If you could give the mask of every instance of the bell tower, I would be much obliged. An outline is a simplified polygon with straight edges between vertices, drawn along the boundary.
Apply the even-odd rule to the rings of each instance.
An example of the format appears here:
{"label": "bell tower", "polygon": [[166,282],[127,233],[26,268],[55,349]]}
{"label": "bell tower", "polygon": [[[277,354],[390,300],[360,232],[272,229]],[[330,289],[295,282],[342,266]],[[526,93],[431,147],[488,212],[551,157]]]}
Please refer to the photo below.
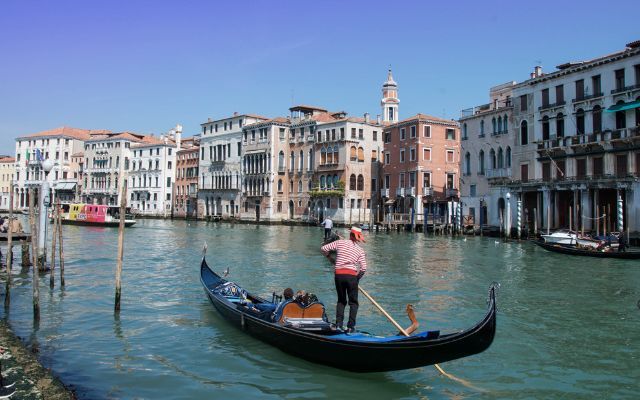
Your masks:
{"label": "bell tower", "polygon": [[398,109],[399,103],[397,91],[397,83],[393,79],[391,68],[389,68],[387,79],[382,88],[382,98],[381,102],[383,121],[386,122],[394,123],[398,121]]}

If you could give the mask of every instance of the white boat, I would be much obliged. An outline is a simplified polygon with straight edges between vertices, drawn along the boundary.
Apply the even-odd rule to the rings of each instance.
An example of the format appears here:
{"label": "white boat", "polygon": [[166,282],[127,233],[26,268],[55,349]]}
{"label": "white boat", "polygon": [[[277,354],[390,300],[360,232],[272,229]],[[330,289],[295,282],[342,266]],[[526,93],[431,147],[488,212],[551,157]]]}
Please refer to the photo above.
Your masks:
{"label": "white boat", "polygon": [[575,245],[577,240],[577,236],[576,232],[568,230],[559,230],[548,235],[541,235],[545,242],[549,243],[553,243],[567,245]]}
{"label": "white boat", "polygon": [[603,241],[602,241],[587,237],[578,237],[577,239],[577,243],[579,246],[592,248],[595,249],[599,248],[603,245]]}

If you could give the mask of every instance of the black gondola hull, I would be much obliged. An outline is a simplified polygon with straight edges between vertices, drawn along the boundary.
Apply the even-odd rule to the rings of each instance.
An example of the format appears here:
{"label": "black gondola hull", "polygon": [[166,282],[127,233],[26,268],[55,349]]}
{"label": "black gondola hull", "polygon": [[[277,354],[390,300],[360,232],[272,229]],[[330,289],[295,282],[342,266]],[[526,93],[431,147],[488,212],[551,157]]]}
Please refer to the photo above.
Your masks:
{"label": "black gondola hull", "polygon": [[543,248],[549,251],[564,254],[593,257],[602,258],[634,259],[640,259],[640,252],[636,251],[627,251],[623,252],[619,251],[611,251],[605,252],[593,250],[580,249],[572,245],[565,245],[543,242],[545,241],[535,241],[534,243]]}
{"label": "black gondola hull", "polygon": [[391,342],[376,342],[336,340],[330,336],[290,328],[258,318],[241,311],[233,304],[226,301],[224,297],[213,292],[213,288],[224,281],[211,271],[203,259],[201,274],[211,273],[220,280],[212,283],[203,277],[201,279],[208,297],[215,308],[226,320],[246,333],[285,352],[309,361],[354,372],[379,372],[405,369],[440,363],[480,353],[490,346],[495,336],[496,322],[495,289],[490,288],[489,310],[484,318],[472,328],[465,331],[447,335],[442,335],[435,339],[426,339],[422,337],[411,337]]}

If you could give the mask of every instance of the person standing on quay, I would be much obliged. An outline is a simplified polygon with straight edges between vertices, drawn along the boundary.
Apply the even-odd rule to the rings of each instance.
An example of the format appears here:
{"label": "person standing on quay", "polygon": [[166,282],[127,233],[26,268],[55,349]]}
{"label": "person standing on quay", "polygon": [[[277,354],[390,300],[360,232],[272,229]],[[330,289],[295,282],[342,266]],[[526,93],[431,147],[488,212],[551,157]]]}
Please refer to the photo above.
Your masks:
{"label": "person standing on quay", "polygon": [[330,216],[327,216],[323,222],[321,223],[324,227],[324,239],[327,240],[331,235],[331,231],[333,227],[333,221],[332,221]]}
{"label": "person standing on quay", "polygon": [[347,304],[347,297],[349,306],[349,317],[347,328],[348,333],[355,331],[357,313],[359,305],[358,300],[358,283],[367,270],[366,256],[364,250],[359,246],[358,242],[365,242],[362,231],[359,227],[352,227],[350,231],[350,240],[341,239],[322,246],[321,250],[324,255],[329,258],[330,252],[335,250],[337,253],[335,264],[335,285],[338,299],[336,309],[336,326],[343,330],[344,311]]}

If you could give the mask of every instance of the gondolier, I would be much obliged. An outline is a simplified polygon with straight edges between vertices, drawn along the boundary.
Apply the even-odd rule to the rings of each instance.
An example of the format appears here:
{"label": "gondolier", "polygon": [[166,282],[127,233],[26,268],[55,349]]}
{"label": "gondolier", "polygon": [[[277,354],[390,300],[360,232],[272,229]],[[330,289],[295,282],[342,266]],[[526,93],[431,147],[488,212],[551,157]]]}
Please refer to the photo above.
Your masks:
{"label": "gondolier", "polygon": [[358,300],[358,283],[367,270],[367,266],[365,252],[357,243],[365,241],[360,227],[352,227],[350,231],[350,236],[349,240],[342,239],[332,242],[321,247],[322,253],[329,258],[330,252],[335,250],[337,253],[335,264],[335,285],[337,294],[336,319],[336,326],[342,328],[344,317],[344,312],[348,298],[349,310],[349,319],[347,325],[347,332],[353,332],[355,329],[357,313],[359,305]]}

